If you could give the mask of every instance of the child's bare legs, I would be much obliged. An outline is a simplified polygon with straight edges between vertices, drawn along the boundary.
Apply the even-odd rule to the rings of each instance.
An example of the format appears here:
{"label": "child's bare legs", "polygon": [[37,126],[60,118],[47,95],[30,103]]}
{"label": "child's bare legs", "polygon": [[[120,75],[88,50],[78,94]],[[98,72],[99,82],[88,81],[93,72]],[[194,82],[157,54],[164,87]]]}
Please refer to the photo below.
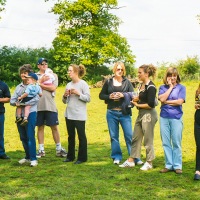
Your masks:
{"label": "child's bare legs", "polygon": [[31,106],[27,105],[24,107],[24,119],[26,119],[26,121],[29,115]]}
{"label": "child's bare legs", "polygon": [[20,125],[22,126],[26,126],[27,122],[28,124],[28,119],[27,121],[30,111],[30,107],[32,106],[25,106],[24,109],[24,118]]}
{"label": "child's bare legs", "polygon": [[22,107],[17,107],[16,112],[16,121],[15,122],[17,123],[22,121],[22,116],[21,118],[22,114]]}
{"label": "child's bare legs", "polygon": [[17,107],[16,112],[16,114],[17,118],[21,118],[22,110],[22,108],[21,107]]}

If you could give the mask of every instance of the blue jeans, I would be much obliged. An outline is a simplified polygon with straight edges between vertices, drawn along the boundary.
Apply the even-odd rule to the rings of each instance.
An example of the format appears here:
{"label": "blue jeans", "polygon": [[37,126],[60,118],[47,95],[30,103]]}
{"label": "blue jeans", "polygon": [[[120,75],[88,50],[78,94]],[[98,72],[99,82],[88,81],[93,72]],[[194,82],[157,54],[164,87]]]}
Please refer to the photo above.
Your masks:
{"label": "blue jeans", "polygon": [[23,147],[25,151],[25,158],[28,159],[33,160],[37,160],[36,155],[36,147],[35,132],[35,128],[37,113],[35,112],[31,112],[28,117],[28,124],[25,126],[20,126],[20,123],[17,123],[17,126],[20,137],[20,139],[22,142]]}
{"label": "blue jeans", "polygon": [[4,124],[5,118],[4,113],[0,113],[0,156],[4,155],[5,154],[4,141]]}
{"label": "blue jeans", "polygon": [[132,137],[132,121],[130,115],[123,115],[122,112],[108,109],[107,112],[106,118],[107,118],[108,127],[111,140],[111,158],[115,160],[122,160],[122,152],[120,147],[119,138],[119,124],[120,124],[123,130],[125,140],[128,153],[130,156]]}
{"label": "blue jeans", "polygon": [[160,130],[162,142],[163,150],[164,148],[165,160],[165,166],[166,168],[171,170],[182,169],[182,145],[181,147],[182,137],[183,123],[182,118],[178,119],[172,119],[164,118],[160,117]]}

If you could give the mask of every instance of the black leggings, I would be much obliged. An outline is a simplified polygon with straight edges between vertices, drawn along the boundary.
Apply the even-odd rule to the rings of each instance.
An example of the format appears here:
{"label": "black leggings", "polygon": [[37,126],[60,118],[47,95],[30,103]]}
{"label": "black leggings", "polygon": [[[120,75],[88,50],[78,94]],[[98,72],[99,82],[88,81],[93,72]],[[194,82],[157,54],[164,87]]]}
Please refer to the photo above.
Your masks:
{"label": "black leggings", "polygon": [[200,124],[199,124],[195,122],[194,129],[194,133],[196,145],[196,171],[200,171]]}
{"label": "black leggings", "polygon": [[79,145],[78,156],[77,160],[85,162],[86,160],[87,162],[87,140],[85,130],[85,121],[71,120],[70,120],[66,118],[65,117],[66,123],[68,134],[68,151],[67,158],[71,160],[74,160],[75,158],[75,134],[77,129],[77,132],[79,141]]}

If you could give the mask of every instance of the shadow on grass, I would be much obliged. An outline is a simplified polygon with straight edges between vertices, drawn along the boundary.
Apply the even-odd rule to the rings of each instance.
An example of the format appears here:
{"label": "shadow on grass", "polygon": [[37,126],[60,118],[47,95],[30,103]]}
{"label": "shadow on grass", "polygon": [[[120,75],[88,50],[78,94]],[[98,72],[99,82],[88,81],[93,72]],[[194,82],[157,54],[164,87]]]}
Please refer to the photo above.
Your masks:
{"label": "shadow on grass", "polygon": [[[25,156],[23,151],[11,151],[7,153],[11,157],[10,161],[4,160],[0,160],[0,199],[84,199],[166,199],[199,199],[199,191],[200,182],[193,181],[194,165],[195,165],[194,161],[188,161],[183,163],[183,175],[178,175],[173,172],[162,174],[158,171],[164,167],[164,157],[157,157],[154,162],[154,167],[152,170],[145,172],[140,170],[140,166],[136,166],[133,168],[119,168],[118,165],[114,165],[110,157],[110,145],[95,143],[88,145],[88,162],[78,165],[74,165],[73,162],[69,163],[63,163],[64,158],[56,157],[55,154],[55,146],[49,146],[45,149],[46,153],[45,157],[39,159],[39,166],[31,168],[28,164],[20,165],[17,161]],[[127,152],[124,147],[124,152]],[[124,161],[126,158],[125,154]]]}

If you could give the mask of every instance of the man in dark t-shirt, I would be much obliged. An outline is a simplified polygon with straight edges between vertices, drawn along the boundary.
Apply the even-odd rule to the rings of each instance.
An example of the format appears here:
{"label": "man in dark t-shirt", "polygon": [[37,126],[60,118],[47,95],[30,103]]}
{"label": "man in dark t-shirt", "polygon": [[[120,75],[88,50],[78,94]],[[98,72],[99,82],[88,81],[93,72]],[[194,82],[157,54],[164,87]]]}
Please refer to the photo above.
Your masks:
{"label": "man in dark t-shirt", "polygon": [[5,83],[1,81],[0,82],[0,159],[11,159],[6,155],[4,145],[4,128],[5,114],[5,110],[4,103],[8,103],[10,101],[10,97],[11,97],[9,88],[6,83]]}

